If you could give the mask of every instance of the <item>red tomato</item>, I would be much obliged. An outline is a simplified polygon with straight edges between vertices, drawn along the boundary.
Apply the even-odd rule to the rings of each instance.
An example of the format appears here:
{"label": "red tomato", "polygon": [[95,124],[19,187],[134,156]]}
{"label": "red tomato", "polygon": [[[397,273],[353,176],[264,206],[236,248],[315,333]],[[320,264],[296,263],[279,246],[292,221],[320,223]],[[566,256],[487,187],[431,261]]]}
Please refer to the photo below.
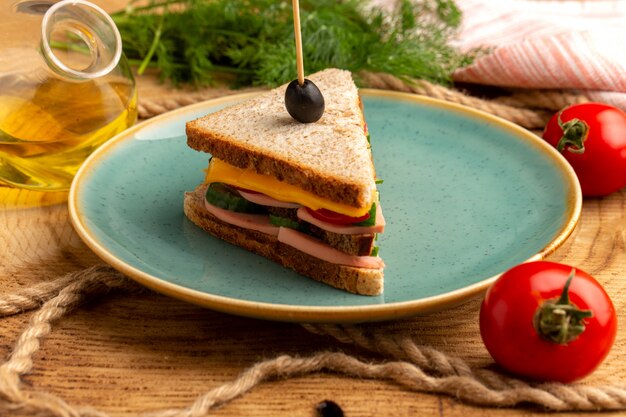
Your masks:
{"label": "red tomato", "polygon": [[584,196],[603,196],[619,190],[626,186],[626,113],[614,107],[599,103],[583,103],[570,106],[553,116],[544,129],[543,138],[559,150],[572,166],[578,177]]}
{"label": "red tomato", "polygon": [[311,210],[313,209],[306,208],[307,211],[315,218],[319,220],[334,224],[342,225],[356,223],[367,220],[370,216],[369,212],[360,217],[352,217],[335,212],[325,209]]}
{"label": "red tomato", "polygon": [[[480,331],[484,344],[495,361],[504,368],[516,374],[538,380],[568,382],[581,378],[591,373],[607,355],[615,339],[617,327],[617,320],[612,302],[600,284],[592,277],[577,268],[567,291],[563,291],[573,270],[572,266],[546,261],[522,263],[505,272],[488,290],[480,311]],[[569,322],[570,333],[562,338],[556,333],[561,319],[554,304],[564,293],[569,296],[569,301],[579,310],[592,316],[580,319],[582,326],[576,336],[576,319]],[[543,335],[537,318],[540,307],[548,315],[544,317]],[[557,324],[550,333],[547,327]]]}

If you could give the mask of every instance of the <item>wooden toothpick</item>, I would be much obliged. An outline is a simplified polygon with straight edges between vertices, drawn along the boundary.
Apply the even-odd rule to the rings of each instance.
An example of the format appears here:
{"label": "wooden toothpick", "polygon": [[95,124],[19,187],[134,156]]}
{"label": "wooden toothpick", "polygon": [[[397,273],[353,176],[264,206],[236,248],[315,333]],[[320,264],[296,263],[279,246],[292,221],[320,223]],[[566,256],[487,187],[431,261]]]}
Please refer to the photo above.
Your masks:
{"label": "wooden toothpick", "polygon": [[298,82],[301,87],[304,83],[304,73],[303,60],[302,45],[301,30],[299,8],[299,0],[292,0],[294,23],[294,29],[296,49],[296,59],[298,78]]}

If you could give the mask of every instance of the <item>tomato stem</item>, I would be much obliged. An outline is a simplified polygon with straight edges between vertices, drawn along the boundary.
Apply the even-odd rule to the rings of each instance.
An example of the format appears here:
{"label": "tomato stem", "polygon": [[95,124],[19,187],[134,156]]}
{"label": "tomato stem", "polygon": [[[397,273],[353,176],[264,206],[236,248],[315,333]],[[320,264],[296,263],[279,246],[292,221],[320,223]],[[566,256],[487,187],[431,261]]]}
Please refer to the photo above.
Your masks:
{"label": "tomato stem", "polygon": [[555,300],[547,300],[538,308],[534,318],[534,326],[539,335],[546,340],[558,344],[565,345],[575,340],[585,329],[584,319],[594,316],[591,310],[580,310],[575,304],[571,303],[569,296],[569,288],[575,274],[575,269],[572,269],[559,298]]}
{"label": "tomato stem", "polygon": [[558,123],[563,131],[563,135],[557,144],[557,150],[560,152],[567,147],[567,151],[580,154],[585,152],[584,142],[587,140],[589,132],[589,126],[585,121],[575,118],[563,123],[561,119],[561,111],[558,116]]}

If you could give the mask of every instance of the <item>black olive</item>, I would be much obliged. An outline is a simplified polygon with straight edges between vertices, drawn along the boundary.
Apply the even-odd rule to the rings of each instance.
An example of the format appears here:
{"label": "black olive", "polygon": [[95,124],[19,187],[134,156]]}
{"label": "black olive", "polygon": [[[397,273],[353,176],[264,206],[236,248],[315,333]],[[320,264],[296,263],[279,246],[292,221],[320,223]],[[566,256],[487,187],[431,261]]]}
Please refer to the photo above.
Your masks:
{"label": "black olive", "polygon": [[311,80],[305,79],[303,85],[299,84],[298,80],[293,80],[288,86],[285,93],[285,106],[290,115],[296,120],[302,123],[310,123],[315,122],[322,117],[325,107],[324,99],[318,87]]}
{"label": "black olive", "polygon": [[319,417],[344,417],[343,411],[339,405],[334,402],[330,400],[326,400],[319,403],[316,408]]}

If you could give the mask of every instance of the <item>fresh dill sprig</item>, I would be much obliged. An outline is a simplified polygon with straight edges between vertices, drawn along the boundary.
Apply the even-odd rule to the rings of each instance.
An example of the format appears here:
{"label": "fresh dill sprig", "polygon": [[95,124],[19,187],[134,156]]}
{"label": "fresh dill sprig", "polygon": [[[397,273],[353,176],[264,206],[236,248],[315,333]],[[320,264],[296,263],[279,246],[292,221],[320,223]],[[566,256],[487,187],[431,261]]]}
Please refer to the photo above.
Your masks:
{"label": "fresh dill sprig", "polygon": [[[132,63],[140,64],[140,72],[148,66],[159,68],[162,78],[176,83],[211,84],[218,74],[232,74],[235,85],[279,85],[295,78],[296,67],[291,2],[282,0],[152,0],[146,5],[137,8],[132,1],[128,7],[112,16],[122,35],[125,53]],[[356,74],[360,71],[385,72],[406,80],[421,79],[447,85],[455,69],[470,62],[471,58],[450,46],[449,42],[461,20],[461,13],[452,0],[402,0],[394,11],[386,13],[376,8],[367,8],[359,0],[300,0],[305,70],[310,73],[329,67],[347,69]]]}

